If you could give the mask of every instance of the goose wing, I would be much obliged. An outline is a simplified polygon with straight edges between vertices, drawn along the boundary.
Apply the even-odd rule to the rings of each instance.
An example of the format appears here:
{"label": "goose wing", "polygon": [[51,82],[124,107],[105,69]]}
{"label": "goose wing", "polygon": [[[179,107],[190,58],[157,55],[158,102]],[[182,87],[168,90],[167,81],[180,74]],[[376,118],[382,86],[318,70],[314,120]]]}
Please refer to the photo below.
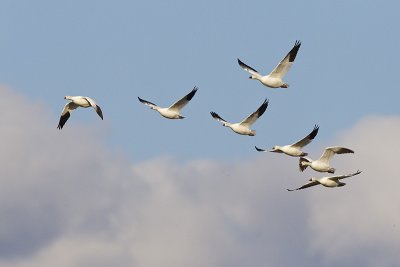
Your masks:
{"label": "goose wing", "polygon": [[339,180],[354,176],[359,174],[362,172],[359,170],[357,170],[357,172],[345,175],[341,175],[329,177],[329,179],[336,180],[336,181]]}
{"label": "goose wing", "polygon": [[350,149],[342,147],[327,147],[322,155],[319,159],[320,161],[327,162],[331,159],[334,154],[339,154],[354,153],[354,151]]}
{"label": "goose wing", "polygon": [[90,104],[95,110],[96,112],[103,121],[103,114],[101,109],[94,100],[88,97],[84,97]]}
{"label": "goose wing", "polygon": [[267,108],[268,106],[269,101],[270,100],[266,99],[265,100],[259,108],[245,119],[241,122],[239,123],[244,126],[249,127],[260,117],[261,117]]}
{"label": "goose wing", "polygon": [[198,89],[196,86],[192,89],[192,91],[176,102],[169,107],[169,109],[178,111],[179,112],[193,97],[196,93]]}
{"label": "goose wing", "polygon": [[299,190],[310,187],[320,184],[319,183],[318,181],[311,181],[298,188],[292,189],[287,189],[287,191],[292,191]]}
{"label": "goose wing", "polygon": [[258,71],[257,71],[253,68],[249,66],[244,63],[239,59],[237,59],[238,61],[239,66],[243,68],[244,70],[248,72],[252,75],[254,76],[261,77],[261,76]]}
{"label": "goose wing", "polygon": [[289,52],[280,62],[275,68],[269,75],[272,77],[283,78],[284,76],[290,68],[294,61],[296,57],[298,51],[301,45],[301,42],[297,40],[295,43],[295,44],[291,50]]}
{"label": "goose wing", "polygon": [[227,121],[220,117],[217,113],[213,112],[210,112],[210,113],[214,119],[222,123],[227,123]]}
{"label": "goose wing", "polygon": [[295,147],[301,148],[307,145],[314,139],[318,132],[319,128],[319,126],[317,125],[315,125],[313,130],[307,136],[295,143],[290,146]]}
{"label": "goose wing", "polygon": [[57,128],[61,130],[63,127],[65,123],[66,123],[70,116],[71,111],[72,111],[79,107],[78,105],[72,102],[68,102],[70,103],[65,104],[64,108],[63,108]]}
{"label": "goose wing", "polygon": [[256,146],[255,145],[255,149],[260,152],[264,152],[267,150],[260,148],[259,148]]}
{"label": "goose wing", "polygon": [[143,99],[139,97],[138,96],[138,100],[142,103],[150,107],[151,108],[159,107],[157,105],[153,103]]}

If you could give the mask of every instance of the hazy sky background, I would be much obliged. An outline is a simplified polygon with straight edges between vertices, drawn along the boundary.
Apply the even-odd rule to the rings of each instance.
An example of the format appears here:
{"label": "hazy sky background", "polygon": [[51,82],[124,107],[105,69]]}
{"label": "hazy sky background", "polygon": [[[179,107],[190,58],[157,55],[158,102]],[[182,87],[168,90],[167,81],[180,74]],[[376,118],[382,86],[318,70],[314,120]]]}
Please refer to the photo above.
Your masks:
{"label": "hazy sky background", "polygon": [[[78,1],[58,2],[50,1],[0,1],[0,87],[1,121],[0,216],[0,266],[26,267],[47,266],[136,266],[140,267],[191,266],[400,266],[400,201],[397,190],[400,185],[397,169],[400,131],[398,55],[400,40],[397,30],[399,4],[395,1],[284,1],[277,2],[246,1]],[[257,153],[253,146],[268,147],[292,143],[311,131],[315,123],[320,125],[320,133],[306,150],[312,158],[318,158],[325,146],[340,145],[355,149],[355,154],[335,157],[332,163],[339,174],[363,170],[362,174],[347,180],[347,186],[338,189],[316,188],[290,193],[284,189],[301,185],[312,175],[323,176],[313,171],[298,172],[296,159],[269,153]],[[284,79],[291,85],[288,89],[270,89],[253,80],[237,65],[237,57],[263,73],[269,73],[292,47],[296,40],[302,40],[302,45],[294,64]],[[270,102],[267,112],[252,126],[258,132],[255,137],[239,136],[212,119],[209,112],[214,110],[229,121],[240,121],[256,109],[266,97]],[[76,110],[61,132],[56,129],[66,95],[86,95],[95,99],[104,111],[104,122],[90,109]],[[167,120],[137,101],[138,96],[162,106],[168,106],[191,90],[196,85],[199,91],[183,112],[184,120]]]}

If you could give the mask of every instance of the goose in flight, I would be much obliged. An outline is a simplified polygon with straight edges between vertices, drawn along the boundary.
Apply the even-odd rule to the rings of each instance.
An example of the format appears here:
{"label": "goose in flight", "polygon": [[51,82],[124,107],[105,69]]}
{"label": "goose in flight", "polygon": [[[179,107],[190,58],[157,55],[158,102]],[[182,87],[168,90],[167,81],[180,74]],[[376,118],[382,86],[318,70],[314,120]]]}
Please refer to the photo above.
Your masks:
{"label": "goose in flight", "polygon": [[213,112],[210,112],[213,118],[218,121],[222,123],[223,126],[228,127],[238,134],[245,135],[253,136],[256,135],[256,131],[251,129],[250,128],[252,124],[254,124],[257,119],[262,116],[266,109],[267,109],[269,102],[267,98],[258,109],[242,121],[238,123],[230,123],[220,117],[217,113]]}
{"label": "goose in flight", "polygon": [[57,128],[61,130],[66,122],[69,118],[72,111],[79,107],[87,108],[92,106],[103,121],[103,116],[101,108],[98,106],[94,100],[88,97],[84,96],[65,96],[64,99],[72,101],[70,102],[69,102],[65,105],[60,118]]}
{"label": "goose in flight", "polygon": [[[275,146],[268,152],[282,153],[294,157],[303,157],[308,155],[309,154],[302,151],[301,150],[302,148],[307,145],[314,139],[317,134],[319,129],[319,125],[315,125],[314,128],[307,136],[293,144],[289,145],[281,146]],[[256,150],[260,152],[264,152],[267,150],[259,148],[255,146]]]}
{"label": "goose in flight", "polygon": [[183,107],[187,104],[189,103],[189,102],[197,92],[198,88],[195,86],[192,90],[192,91],[176,102],[169,107],[165,108],[160,107],[153,103],[145,100],[138,97],[139,101],[148,106],[152,109],[157,111],[164,117],[170,119],[182,119],[186,117],[181,116],[180,112]]}
{"label": "goose in flight", "polygon": [[287,88],[290,86],[282,80],[283,78],[293,63],[295,59],[299,49],[301,45],[301,41],[296,41],[295,44],[288,54],[284,57],[271,73],[267,75],[263,76],[257,71],[253,68],[249,66],[244,63],[238,58],[238,64],[245,70],[251,74],[250,79],[255,79],[260,81],[264,85],[268,87],[275,88]]}
{"label": "goose in flight", "polygon": [[323,186],[328,187],[340,187],[345,185],[347,184],[342,182],[339,180],[346,178],[354,176],[359,174],[362,172],[359,170],[356,172],[351,174],[334,176],[325,177],[319,178],[315,178],[313,177],[309,179],[309,182],[298,188],[292,189],[287,189],[288,191],[292,191],[299,190],[310,187],[320,184]]}
{"label": "goose in flight", "polygon": [[300,171],[303,171],[309,166],[316,171],[321,172],[335,173],[335,168],[330,167],[330,159],[336,154],[354,153],[354,151],[350,149],[342,147],[327,147],[322,155],[318,160],[314,160],[314,161],[308,158],[304,157],[300,157],[299,162],[299,167]]}

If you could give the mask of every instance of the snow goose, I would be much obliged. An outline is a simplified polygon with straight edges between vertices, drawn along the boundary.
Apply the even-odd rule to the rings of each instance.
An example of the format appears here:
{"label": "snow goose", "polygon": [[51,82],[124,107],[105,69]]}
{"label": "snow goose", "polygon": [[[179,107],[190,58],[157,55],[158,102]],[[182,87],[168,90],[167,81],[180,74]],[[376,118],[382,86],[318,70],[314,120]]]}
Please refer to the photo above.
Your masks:
{"label": "snow goose", "polygon": [[350,149],[342,147],[327,147],[322,155],[318,160],[314,160],[314,161],[308,158],[302,157],[300,157],[299,162],[299,167],[300,171],[303,171],[309,166],[316,171],[321,172],[335,173],[335,168],[330,167],[330,159],[336,154],[354,153],[354,151]]}
{"label": "snow goose", "polygon": [[145,100],[138,97],[139,101],[148,106],[152,109],[157,111],[164,117],[170,119],[182,119],[186,117],[181,116],[180,111],[193,97],[196,93],[198,89],[196,86],[195,86],[190,93],[186,95],[182,98],[167,108],[164,108],[160,107],[153,103]]}
{"label": "snow goose", "polygon": [[[275,146],[268,152],[282,153],[294,157],[303,157],[309,155],[300,149],[307,145],[314,139],[317,134],[319,129],[319,125],[315,125],[314,128],[307,136],[293,144],[289,145],[281,146]],[[267,150],[259,148],[255,146],[256,150],[260,152],[264,152]]]}
{"label": "snow goose", "polygon": [[103,121],[103,116],[101,108],[98,106],[94,100],[88,97],[84,96],[65,96],[64,99],[72,101],[70,102],[69,102],[65,105],[60,118],[57,128],[61,130],[66,122],[69,118],[72,111],[79,107],[87,108],[92,106]]}
{"label": "snow goose", "polygon": [[345,185],[347,184],[342,182],[339,180],[357,175],[361,173],[362,172],[358,170],[357,172],[345,175],[332,176],[319,178],[313,178],[315,177],[310,178],[308,183],[298,188],[294,189],[287,189],[288,191],[292,191],[299,190],[310,187],[320,184],[326,187],[340,187]]}
{"label": "snow goose", "polygon": [[263,76],[257,71],[253,68],[249,66],[244,63],[239,59],[238,60],[239,65],[245,70],[251,74],[250,79],[255,79],[260,81],[264,85],[268,87],[275,88],[287,88],[290,86],[282,80],[283,78],[293,63],[296,57],[298,51],[301,45],[301,41],[296,41],[295,44],[288,54],[284,57],[271,73],[267,75]]}
{"label": "snow goose", "polygon": [[256,135],[256,131],[251,129],[250,128],[253,123],[260,117],[261,117],[263,113],[264,113],[268,106],[268,99],[266,99],[259,108],[245,119],[242,121],[238,123],[230,123],[220,117],[217,113],[213,112],[210,112],[213,118],[221,122],[223,126],[228,127],[238,134],[245,135],[253,136]]}

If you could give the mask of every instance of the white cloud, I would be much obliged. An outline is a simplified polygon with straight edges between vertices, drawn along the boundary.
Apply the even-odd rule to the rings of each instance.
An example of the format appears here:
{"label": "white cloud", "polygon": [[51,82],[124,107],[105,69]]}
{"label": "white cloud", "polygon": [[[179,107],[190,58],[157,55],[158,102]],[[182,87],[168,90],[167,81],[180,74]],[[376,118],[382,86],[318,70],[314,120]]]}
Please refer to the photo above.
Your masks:
{"label": "white cloud", "polygon": [[311,234],[314,238],[312,243],[315,250],[324,255],[328,260],[337,264],[348,262],[357,262],[362,266],[400,266],[400,258],[397,253],[400,246],[400,199],[398,191],[400,184],[398,168],[398,153],[400,146],[398,139],[400,135],[400,117],[371,117],[363,120],[347,132],[343,133],[337,142],[350,144],[355,151],[355,156],[347,161],[342,162],[341,167],[337,172],[348,173],[361,169],[364,173],[346,180],[347,185],[335,191],[327,190],[314,190],[310,202],[311,214],[309,224]]}
{"label": "white cloud", "polygon": [[[362,145],[383,134],[373,127],[388,129],[380,145],[387,146],[400,134],[398,119],[386,123],[382,118],[368,119],[342,135],[339,144],[351,144],[357,153],[348,160],[338,159],[334,161],[338,170],[352,171],[361,168],[364,174],[349,179],[347,187],[336,189],[317,188],[290,193],[283,189],[301,184],[312,172],[298,173],[296,160],[282,155],[255,153],[255,157],[245,162],[213,162],[206,160],[178,162],[171,158],[161,158],[134,164],[107,149],[95,130],[74,124],[60,131],[56,130],[57,118],[49,116],[45,106],[29,102],[14,92],[0,87],[0,104],[6,112],[0,113],[2,149],[0,178],[0,266],[30,267],[55,265],[60,266],[138,266],[142,267],[175,266],[305,266],[326,261],[330,264],[356,262],[361,257],[366,258],[363,266],[367,266],[375,255],[365,257],[363,249],[369,249],[366,243],[383,245],[379,251],[381,267],[397,263],[393,248],[398,247],[399,216],[394,167],[388,164],[390,170],[382,170],[384,154],[375,157],[373,150],[365,149]],[[323,224],[332,221],[336,223],[327,232],[323,231]],[[389,183],[377,183],[376,174]],[[328,210],[325,204],[334,206]]]}

